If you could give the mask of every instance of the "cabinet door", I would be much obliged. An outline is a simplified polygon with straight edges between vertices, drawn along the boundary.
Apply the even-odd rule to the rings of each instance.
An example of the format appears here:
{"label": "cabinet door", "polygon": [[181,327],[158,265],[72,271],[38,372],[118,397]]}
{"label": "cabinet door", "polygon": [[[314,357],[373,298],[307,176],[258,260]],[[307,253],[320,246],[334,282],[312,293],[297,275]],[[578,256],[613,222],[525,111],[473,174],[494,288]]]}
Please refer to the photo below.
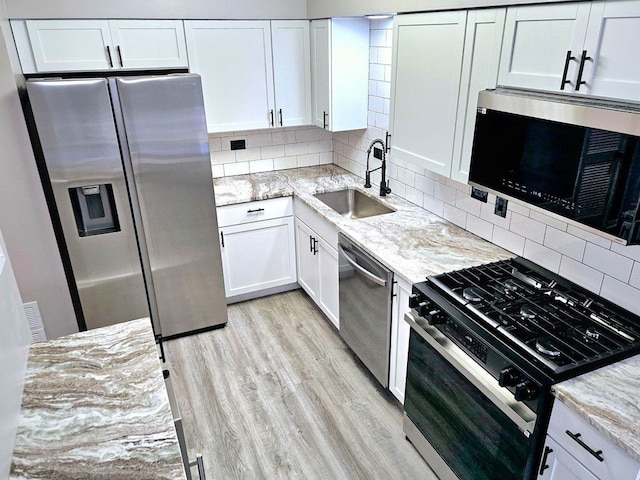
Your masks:
{"label": "cabinet door", "polygon": [[331,22],[327,19],[313,20],[311,23],[311,63],[312,85],[312,123],[321,128],[330,128],[329,119],[330,109],[331,87],[330,53],[331,49]]}
{"label": "cabinet door", "polygon": [[456,122],[453,161],[451,171],[451,178],[466,184],[468,180],[469,169],[474,132],[477,107],[478,93],[484,89],[495,88],[497,84],[499,61],[506,10],[502,9],[479,9],[469,11],[467,18],[457,118]]}
{"label": "cabinet door", "polygon": [[[510,7],[507,12],[499,79],[501,85],[559,92],[563,87],[563,76],[566,64],[566,78],[570,83],[564,84],[564,90],[573,92],[584,41],[590,9],[590,2],[574,2],[572,3]],[[570,60],[567,60],[568,51]]]}
{"label": "cabinet door", "polygon": [[400,402],[404,404],[404,398],[406,381],[407,363],[409,343],[410,327],[408,323],[404,321],[404,316],[409,310],[409,298],[411,290],[411,285],[396,276],[396,295],[393,302],[392,311],[390,362],[389,389]]}
{"label": "cabinet door", "polygon": [[318,261],[318,281],[319,285],[317,302],[320,307],[337,329],[339,329],[339,291],[338,252],[322,239],[316,236],[318,243],[317,251]]}
{"label": "cabinet door", "polygon": [[298,272],[298,282],[301,286],[313,300],[317,302],[319,289],[318,262],[315,251],[314,232],[306,225],[302,222],[296,219],[297,264]]}
{"label": "cabinet door", "polygon": [[295,242],[294,235],[293,217],[282,218],[232,226],[220,229],[220,236],[225,288],[227,298],[296,282]]}
{"label": "cabinet door", "polygon": [[35,66],[38,72],[105,70],[109,70],[115,66],[115,51],[113,53],[108,20],[27,20],[26,25],[33,55]]}
{"label": "cabinet door", "polygon": [[422,167],[446,176],[450,176],[463,53],[466,11],[455,11],[424,14],[400,15],[394,22],[391,109],[390,126],[394,158]]}
{"label": "cabinet door", "polygon": [[551,437],[547,436],[543,456],[544,463],[538,470],[539,474],[538,479],[543,480],[597,480],[599,479],[588,470],[557,443]]}
{"label": "cabinet door", "polygon": [[114,61],[118,68],[156,68],[187,67],[186,46],[182,21],[176,20],[109,20],[112,41],[116,51],[116,57]]}
{"label": "cabinet door", "polygon": [[209,132],[219,132],[269,128],[272,124],[272,115],[274,108],[273,75],[269,21],[184,21],[190,72],[201,74],[207,122]]}
{"label": "cabinet door", "polygon": [[311,85],[310,62],[310,45],[309,22],[305,20],[295,21],[271,21],[271,32],[276,111],[276,126],[294,126],[311,124]]}
{"label": "cabinet door", "polygon": [[632,53],[640,43],[640,2],[633,0],[611,2],[598,1],[593,3],[584,48],[591,60],[585,62],[583,78],[587,83],[581,87],[581,91],[594,95],[636,101],[640,101],[640,62],[637,55]]}

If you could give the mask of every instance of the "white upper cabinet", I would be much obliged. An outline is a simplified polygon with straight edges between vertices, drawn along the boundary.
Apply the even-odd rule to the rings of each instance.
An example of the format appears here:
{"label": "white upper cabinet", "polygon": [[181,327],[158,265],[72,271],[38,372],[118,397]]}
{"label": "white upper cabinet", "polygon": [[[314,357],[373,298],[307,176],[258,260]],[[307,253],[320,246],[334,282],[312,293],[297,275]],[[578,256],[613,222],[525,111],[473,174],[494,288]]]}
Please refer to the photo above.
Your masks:
{"label": "white upper cabinet", "polygon": [[499,79],[501,85],[577,94],[583,94],[635,101],[640,101],[640,63],[632,55],[634,46],[640,44],[640,2],[633,0],[578,2],[562,4],[536,5],[512,7],[508,9]]}
{"label": "white upper cabinet", "polygon": [[209,132],[218,132],[267,128],[275,122],[272,59],[269,21],[185,21],[185,27],[190,71],[201,75],[207,123]]}
{"label": "white upper cabinet", "polygon": [[395,18],[394,25],[390,125],[392,157],[457,180],[467,181],[478,91],[496,86],[499,56],[505,13],[504,8],[473,11],[455,11],[402,15]]}
{"label": "white upper cabinet", "polygon": [[308,21],[209,21],[184,21],[190,71],[201,75],[208,129],[212,133],[306,124],[310,123],[310,89]]}
{"label": "white upper cabinet", "polygon": [[166,20],[26,20],[11,22],[23,72],[29,73],[167,68],[187,68],[186,48],[182,21]]}
{"label": "white upper cabinet", "polygon": [[583,79],[586,83],[581,91],[597,96],[636,101],[640,101],[640,58],[637,52],[637,48],[640,44],[640,3],[636,0],[627,0],[623,1],[603,1],[593,2],[586,35],[584,49],[591,60],[586,60],[583,75]]}
{"label": "white upper cabinet", "polygon": [[369,20],[365,18],[331,18],[311,21],[311,59],[313,124],[331,131],[341,131],[367,128],[368,102],[369,38]]}
{"label": "white upper cabinet", "polygon": [[310,43],[309,22],[305,20],[297,21],[271,21],[271,34],[275,99],[277,113],[276,126],[294,126],[311,124],[311,88],[310,57]]}

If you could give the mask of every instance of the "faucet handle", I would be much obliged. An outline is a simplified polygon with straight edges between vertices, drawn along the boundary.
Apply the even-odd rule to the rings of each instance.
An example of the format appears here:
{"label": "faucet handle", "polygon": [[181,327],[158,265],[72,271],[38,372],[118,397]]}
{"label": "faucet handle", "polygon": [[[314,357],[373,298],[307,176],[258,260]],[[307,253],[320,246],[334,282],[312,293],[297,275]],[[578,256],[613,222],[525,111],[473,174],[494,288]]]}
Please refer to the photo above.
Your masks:
{"label": "faucet handle", "polygon": [[391,188],[387,185],[389,185],[389,181],[385,182],[381,182],[380,185],[380,196],[385,196],[389,193],[391,193]]}

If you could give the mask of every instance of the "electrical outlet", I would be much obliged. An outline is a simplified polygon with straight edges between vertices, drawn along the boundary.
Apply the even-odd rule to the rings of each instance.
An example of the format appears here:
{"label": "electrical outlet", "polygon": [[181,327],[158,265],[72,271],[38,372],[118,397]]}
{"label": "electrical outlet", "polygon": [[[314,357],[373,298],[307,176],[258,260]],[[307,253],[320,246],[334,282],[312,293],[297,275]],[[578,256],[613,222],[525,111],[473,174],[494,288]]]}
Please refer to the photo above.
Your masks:
{"label": "electrical outlet", "polygon": [[246,141],[243,139],[239,140],[231,140],[230,143],[230,149],[233,150],[239,150],[246,149]]}
{"label": "electrical outlet", "polygon": [[502,217],[506,217],[508,201],[505,199],[501,197],[496,197],[496,201],[495,205],[494,214],[495,214]]}
{"label": "electrical outlet", "polygon": [[484,203],[487,203],[488,196],[488,192],[473,187],[472,186],[471,197],[480,201]]}
{"label": "electrical outlet", "polygon": [[373,150],[374,158],[381,160],[382,160],[382,156],[383,152],[381,148],[375,146]]}

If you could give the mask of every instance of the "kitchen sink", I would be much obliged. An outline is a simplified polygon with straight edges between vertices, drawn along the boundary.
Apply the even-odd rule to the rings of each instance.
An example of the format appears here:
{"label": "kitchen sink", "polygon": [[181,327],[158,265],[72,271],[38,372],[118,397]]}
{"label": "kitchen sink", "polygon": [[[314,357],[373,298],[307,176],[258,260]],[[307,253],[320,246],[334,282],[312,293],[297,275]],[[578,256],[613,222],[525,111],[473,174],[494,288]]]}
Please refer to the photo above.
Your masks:
{"label": "kitchen sink", "polygon": [[389,213],[395,212],[395,210],[385,205],[373,197],[368,196],[357,190],[349,188],[336,191],[314,194],[315,197],[338,213],[348,218],[355,219],[359,219]]}

